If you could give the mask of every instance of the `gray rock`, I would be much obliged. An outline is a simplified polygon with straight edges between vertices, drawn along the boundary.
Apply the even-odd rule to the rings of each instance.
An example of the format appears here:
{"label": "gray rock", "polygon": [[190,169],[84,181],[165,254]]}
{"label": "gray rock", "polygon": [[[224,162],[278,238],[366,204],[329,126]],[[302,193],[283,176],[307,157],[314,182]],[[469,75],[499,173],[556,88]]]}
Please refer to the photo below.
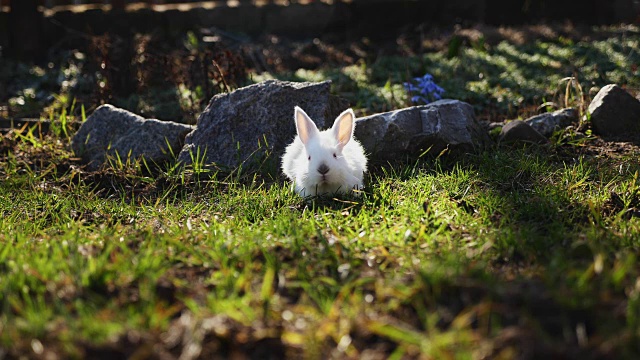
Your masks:
{"label": "gray rock", "polygon": [[515,120],[506,124],[502,129],[499,138],[499,143],[514,143],[518,142],[539,143],[546,143],[548,140],[531,126],[522,120]]}
{"label": "gray rock", "polygon": [[81,157],[89,170],[97,170],[104,164],[109,156],[116,157],[116,152],[123,162],[129,158],[133,160],[143,157],[148,161],[158,163],[172,160],[171,150],[175,155],[180,150],[185,137],[195,127],[177,123],[152,119],[145,119],[128,111],[109,105],[102,105],[93,112],[81,126],[73,137],[71,144],[72,149],[77,156]]}
{"label": "gray rock", "polygon": [[523,121],[545,137],[550,137],[554,131],[564,128],[578,121],[578,112],[572,108],[565,108],[554,112],[537,115]]}
{"label": "gray rock", "polygon": [[616,85],[611,84],[604,87],[599,91],[590,104],[588,110],[590,114],[594,133],[605,137],[614,138],[620,140],[631,140],[636,139],[640,134],[640,102],[623,89]]}
{"label": "gray rock", "polygon": [[227,167],[235,167],[249,159],[243,166],[251,166],[251,159],[258,159],[269,149],[274,157],[278,157],[292,140],[296,133],[293,117],[295,105],[301,106],[320,128],[331,126],[336,116],[348,106],[340,100],[330,95],[330,81],[318,83],[302,82],[298,83],[272,80],[241,88],[229,93],[214,96],[205,110],[198,119],[197,128],[186,137],[185,144],[178,158],[184,164],[191,164],[193,154],[197,154],[199,148],[205,164],[213,163]]}
{"label": "gray rock", "polygon": [[400,157],[417,156],[428,150],[438,153],[448,146],[470,150],[485,146],[490,140],[487,133],[476,120],[471,105],[457,100],[440,100],[427,105],[411,107],[395,111],[378,114],[358,119],[355,130],[355,136],[361,143],[372,160],[388,160]]}

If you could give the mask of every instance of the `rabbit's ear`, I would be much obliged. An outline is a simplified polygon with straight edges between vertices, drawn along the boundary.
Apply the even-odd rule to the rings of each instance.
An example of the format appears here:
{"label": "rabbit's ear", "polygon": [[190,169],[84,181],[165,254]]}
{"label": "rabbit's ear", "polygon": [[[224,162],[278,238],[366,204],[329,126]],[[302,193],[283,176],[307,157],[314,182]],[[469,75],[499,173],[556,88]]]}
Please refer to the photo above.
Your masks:
{"label": "rabbit's ear", "polygon": [[354,129],[354,125],[355,117],[354,113],[352,109],[348,109],[340,114],[337,118],[333,125],[332,130],[340,148],[342,148],[349,142],[352,137]]}
{"label": "rabbit's ear", "polygon": [[295,109],[295,120],[297,132],[302,142],[306,145],[310,139],[318,136],[319,131],[315,124],[305,112],[300,107],[296,106]]}

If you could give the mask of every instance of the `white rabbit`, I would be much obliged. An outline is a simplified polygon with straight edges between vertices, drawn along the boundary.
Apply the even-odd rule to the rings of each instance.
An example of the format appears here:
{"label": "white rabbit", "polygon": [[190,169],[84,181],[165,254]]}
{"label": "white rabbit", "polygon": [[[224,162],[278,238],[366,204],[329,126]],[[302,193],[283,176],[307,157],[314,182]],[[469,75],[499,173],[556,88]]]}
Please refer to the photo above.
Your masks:
{"label": "white rabbit", "polygon": [[363,175],[366,171],[367,161],[364,150],[359,142],[353,138],[355,123],[355,117],[352,108],[342,112],[336,119],[331,129],[320,131],[312,120],[300,107],[296,106],[294,118],[298,135],[286,149],[282,159],[282,169],[284,173],[293,183],[296,192],[302,197],[326,194],[345,193],[363,187]]}

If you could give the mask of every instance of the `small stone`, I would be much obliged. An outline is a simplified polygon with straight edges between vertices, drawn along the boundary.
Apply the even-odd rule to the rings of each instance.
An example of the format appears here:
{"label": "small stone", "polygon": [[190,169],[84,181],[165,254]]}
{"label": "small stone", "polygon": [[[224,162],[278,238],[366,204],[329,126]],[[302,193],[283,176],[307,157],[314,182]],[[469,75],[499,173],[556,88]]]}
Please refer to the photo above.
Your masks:
{"label": "small stone", "polygon": [[86,164],[89,171],[97,170],[104,165],[108,158],[119,156],[122,162],[126,162],[128,158],[133,161],[144,157],[148,162],[157,164],[173,160],[172,151],[175,155],[181,149],[185,136],[193,130],[193,126],[167,121],[143,118],[126,110],[109,105],[102,105],[93,112],[81,126],[73,137],[71,143],[72,150]]}
{"label": "small stone", "polygon": [[546,143],[547,139],[524,121],[520,120],[515,120],[506,124],[502,129],[499,139],[499,143],[514,143],[518,142],[539,143]]}
{"label": "small stone", "polygon": [[640,102],[626,91],[613,83],[602,88],[593,99],[588,108],[594,133],[606,138],[610,138],[618,140],[636,140],[640,135]]}
{"label": "small stone", "polygon": [[555,131],[561,129],[578,122],[578,112],[572,108],[565,108],[554,112],[537,115],[525,120],[524,121],[542,135],[549,138]]}

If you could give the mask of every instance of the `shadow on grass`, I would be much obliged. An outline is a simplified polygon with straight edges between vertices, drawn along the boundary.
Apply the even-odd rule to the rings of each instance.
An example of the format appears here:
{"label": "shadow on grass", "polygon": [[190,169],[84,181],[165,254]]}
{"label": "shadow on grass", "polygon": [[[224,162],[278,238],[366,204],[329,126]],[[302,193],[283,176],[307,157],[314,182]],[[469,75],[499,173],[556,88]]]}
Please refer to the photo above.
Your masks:
{"label": "shadow on grass", "polygon": [[[564,358],[606,358],[637,355],[640,351],[634,340],[633,328],[626,327],[633,315],[623,310],[629,300],[624,287],[611,285],[612,273],[606,271],[600,277],[590,275],[599,256],[612,256],[622,250],[607,242],[620,237],[615,230],[605,228],[600,221],[602,207],[575,191],[596,191],[595,187],[616,180],[616,172],[604,170],[600,159],[563,154],[552,146],[533,146],[526,148],[499,148],[494,151],[470,156],[459,162],[445,160],[437,166],[428,166],[424,171],[457,176],[459,170],[472,172],[472,183],[455,184],[446,190],[461,210],[483,221],[491,222],[497,233],[488,262],[484,265],[466,260],[463,254],[444,255],[433,260],[436,265],[422,269],[413,280],[416,290],[413,296],[404,302],[405,319],[415,318],[409,323],[422,330],[428,330],[420,319],[426,318],[430,309],[438,314],[440,329],[450,329],[466,315],[469,326],[493,341],[494,356],[507,347],[515,349],[516,358],[532,359],[553,356]],[[629,285],[635,281],[635,270],[629,268],[622,272],[623,282]],[[455,267],[447,276],[443,276],[435,267]],[[611,347],[612,337],[619,337],[622,341]],[[574,186],[584,186],[584,190],[575,190]],[[454,264],[447,264],[452,255]],[[488,214],[482,214],[487,210],[494,210]]]}

